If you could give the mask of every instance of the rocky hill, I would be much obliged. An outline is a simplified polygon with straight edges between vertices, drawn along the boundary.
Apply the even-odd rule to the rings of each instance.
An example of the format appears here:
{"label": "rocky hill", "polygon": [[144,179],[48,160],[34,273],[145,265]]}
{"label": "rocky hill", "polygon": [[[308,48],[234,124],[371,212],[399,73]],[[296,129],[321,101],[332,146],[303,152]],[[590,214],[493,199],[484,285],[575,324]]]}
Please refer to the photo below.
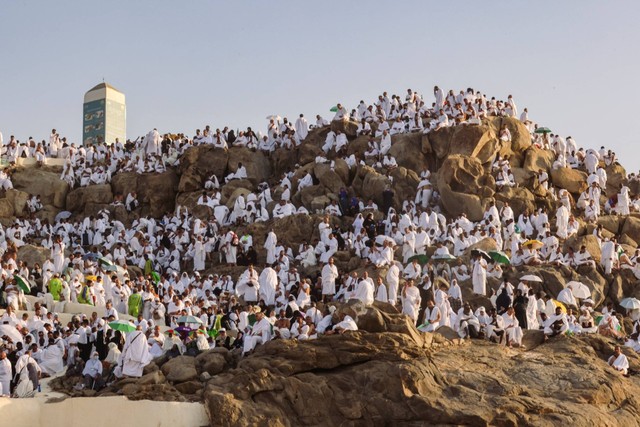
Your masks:
{"label": "rocky hill", "polygon": [[[184,357],[152,363],[141,380],[123,380],[102,391],[101,395],[124,394],[133,399],[202,400],[207,403],[212,425],[539,425],[638,425],[640,410],[638,377],[625,378],[612,371],[605,362],[615,343],[599,336],[562,337],[541,345],[540,332],[527,331],[524,350],[514,350],[483,342],[462,343],[445,330],[435,334],[420,333],[390,306],[381,304],[369,309],[350,305],[339,308],[355,315],[361,331],[306,342],[272,341],[242,360],[223,349],[214,349],[195,358]],[[223,186],[222,203],[231,207],[237,196],[255,190],[260,182],[276,183],[282,173],[296,169],[292,187],[309,171],[315,184],[291,195],[294,205],[307,207],[312,215],[300,215],[243,226],[238,231],[250,231],[263,261],[262,243],[269,227],[273,227],[282,243],[293,246],[316,237],[321,216],[314,213],[335,199],[343,186],[353,195],[382,204],[382,193],[392,177],[395,207],[415,197],[420,172],[426,167],[433,171],[443,210],[449,219],[465,212],[471,221],[480,220],[491,199],[500,207],[507,200],[516,214],[544,206],[553,212],[560,204],[536,184],[535,171],[546,170],[554,187],[568,190],[574,202],[587,183],[585,171],[568,169],[552,170],[553,153],[532,147],[528,130],[516,119],[492,117],[483,121],[481,126],[457,126],[432,132],[394,135],[391,153],[400,165],[387,176],[364,164],[351,169],[331,152],[334,168],[315,162],[329,128],[313,130],[302,145],[292,150],[278,150],[270,156],[243,148],[230,148],[227,152],[203,146],[190,148],[180,160],[180,165],[161,174],[119,173],[110,184],[70,190],[54,168],[18,169],[12,177],[16,189],[7,191],[0,200],[0,221],[6,224],[24,213],[28,193],[41,195],[45,208],[37,216],[51,220],[62,210],[70,210],[78,219],[108,208],[115,218],[128,225],[141,214],[158,217],[182,204],[201,219],[212,215],[208,208],[195,205],[207,177],[214,173],[221,179],[241,162],[247,167],[249,178]],[[631,270],[605,276],[600,270],[583,267],[577,270],[544,266],[504,270],[507,279],[531,272],[543,277],[542,289],[555,296],[568,280],[578,279],[589,287],[596,306],[630,296],[640,297],[640,288]],[[625,217],[605,216],[598,218],[606,236],[616,235],[626,252],[631,255],[640,241],[640,214]],[[496,154],[509,157],[518,186],[497,191],[489,169]],[[626,184],[634,195],[640,193],[638,182],[627,182],[625,170],[616,164],[607,167],[608,181],[602,203]],[[591,234],[595,225],[582,223],[577,236],[565,241],[564,247],[584,245],[598,262],[601,248]],[[367,147],[367,137],[356,137],[354,122],[335,122],[330,126],[343,130],[349,137],[348,153],[362,157]],[[348,252],[338,252],[335,257],[339,268],[381,274]],[[137,190],[142,208],[133,214],[111,204],[115,195]],[[72,395],[94,395],[93,391],[72,391],[76,378],[60,379],[58,387]],[[209,271],[237,276],[245,268],[220,266],[215,262],[207,265]],[[33,260],[44,255],[33,245],[20,250],[20,257]],[[501,145],[496,134],[506,124],[512,135],[511,145]],[[471,296],[470,283],[461,283],[466,299],[488,306],[488,300]],[[349,227],[353,218],[333,218],[333,225]],[[475,246],[495,250],[496,242],[486,238]],[[634,369],[640,369],[638,356],[626,352]],[[317,267],[302,272],[313,275]]]}

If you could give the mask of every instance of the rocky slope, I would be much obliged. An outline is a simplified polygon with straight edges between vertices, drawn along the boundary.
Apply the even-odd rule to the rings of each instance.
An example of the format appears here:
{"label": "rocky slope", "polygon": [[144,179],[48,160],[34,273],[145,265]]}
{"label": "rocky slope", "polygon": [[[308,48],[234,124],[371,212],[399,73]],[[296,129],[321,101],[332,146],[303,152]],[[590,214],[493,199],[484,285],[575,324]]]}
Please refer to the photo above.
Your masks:
{"label": "rocky slope", "polygon": [[[367,309],[358,302],[352,301],[339,307],[336,315],[342,312],[355,316],[361,330],[343,335],[326,336],[314,341],[277,340],[258,347],[253,354],[242,359],[224,349],[214,349],[193,357],[181,356],[172,360],[160,359],[146,368],[143,378],[119,381],[99,393],[103,396],[122,394],[134,399],[193,401],[204,400],[212,426],[250,425],[263,426],[293,426],[472,425],[476,426],[557,425],[564,423],[575,425],[629,426],[638,425],[640,381],[635,375],[625,379],[605,364],[614,343],[599,336],[559,337],[542,344],[541,331],[527,331],[524,342],[527,350],[511,349],[482,341],[460,342],[451,329],[445,328],[434,334],[420,333],[388,304],[379,304]],[[56,379],[55,388],[77,396],[94,396],[96,392],[71,390],[78,377]],[[631,369],[640,369],[640,357],[629,353]]]}

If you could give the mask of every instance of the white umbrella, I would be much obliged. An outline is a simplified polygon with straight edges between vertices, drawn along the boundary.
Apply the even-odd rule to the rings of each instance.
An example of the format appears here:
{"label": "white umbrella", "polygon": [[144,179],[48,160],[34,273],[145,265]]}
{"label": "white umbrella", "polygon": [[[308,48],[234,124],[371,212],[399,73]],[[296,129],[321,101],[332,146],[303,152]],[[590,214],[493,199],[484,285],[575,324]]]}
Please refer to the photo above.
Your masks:
{"label": "white umbrella", "polygon": [[591,296],[591,292],[588,287],[584,284],[580,282],[574,281],[567,283],[567,287],[571,286],[572,290],[572,294],[573,294],[575,298],[584,299],[588,298]]}
{"label": "white umbrella", "polygon": [[533,282],[537,282],[542,283],[543,281],[540,277],[533,275],[525,275],[520,278],[520,280],[525,281]]}
{"label": "white umbrella", "polygon": [[3,325],[0,325],[0,337],[5,336],[5,335],[12,339],[13,343],[22,342],[23,340],[21,333],[15,328],[15,326],[9,324]]}
{"label": "white umbrella", "polygon": [[272,120],[272,119],[277,121],[281,120],[281,117],[278,115],[270,115],[265,118],[268,120]]}
{"label": "white umbrella", "polygon": [[69,218],[72,214],[70,211],[61,211],[56,215],[55,220],[56,222],[61,220]]}
{"label": "white umbrella", "polygon": [[621,306],[629,310],[636,309],[640,309],[640,300],[639,300],[635,298],[625,298],[620,302],[620,306]]}
{"label": "white umbrella", "polygon": [[390,242],[394,244],[395,244],[395,240],[392,238],[388,236],[382,235],[378,235],[375,239],[375,243],[378,245],[382,245],[386,242]]}

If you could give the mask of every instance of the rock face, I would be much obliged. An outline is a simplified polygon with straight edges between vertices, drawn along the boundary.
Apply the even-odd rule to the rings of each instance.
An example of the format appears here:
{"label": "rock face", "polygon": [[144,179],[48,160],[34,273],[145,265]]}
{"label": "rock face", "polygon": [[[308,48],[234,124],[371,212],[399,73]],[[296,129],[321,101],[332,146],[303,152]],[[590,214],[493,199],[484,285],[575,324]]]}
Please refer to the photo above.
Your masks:
{"label": "rock face", "polygon": [[[540,336],[526,339],[535,349],[528,351],[502,349],[483,341],[457,346],[446,345],[433,350],[442,339],[433,334],[430,348],[421,347],[404,334],[355,332],[342,336],[332,336],[309,342],[274,341],[259,347],[253,355],[242,360],[236,369],[212,378],[205,388],[204,396],[213,425],[234,425],[240,422],[256,426],[333,425],[549,425],[562,421],[581,426],[592,425],[593,420],[602,425],[634,425],[640,402],[633,395],[639,383],[614,373],[604,360],[611,349],[611,343],[600,337],[560,338],[540,346]],[[609,415],[609,404],[617,408],[615,420]],[[571,374],[566,376],[566,363],[572,366]],[[558,375],[566,384],[557,383]],[[632,364],[639,362],[634,354]]]}
{"label": "rock face", "polygon": [[[635,377],[625,378],[613,371],[606,363],[614,342],[600,336],[556,337],[544,344],[540,331],[526,331],[524,342],[527,350],[510,349],[482,340],[460,341],[452,330],[445,328],[433,334],[421,332],[391,305],[377,302],[368,308],[359,301],[352,300],[345,304],[338,304],[334,317],[348,314],[356,320],[360,330],[339,335],[327,335],[311,341],[275,340],[257,347],[253,354],[240,359],[225,349],[213,348],[194,357],[181,356],[168,360],[163,356],[146,367],[143,377],[122,379],[100,391],[78,391],[73,389],[80,376],[63,376],[52,381],[53,389],[77,396],[86,396],[123,394],[131,399],[177,400],[205,400],[212,426],[253,425],[257,426],[412,425],[553,425],[562,422],[578,426],[605,425],[635,425],[640,402],[635,396],[640,390],[640,383]],[[640,359],[637,354],[627,353],[632,369],[640,369]],[[616,408],[615,417],[611,417],[611,408]]]}

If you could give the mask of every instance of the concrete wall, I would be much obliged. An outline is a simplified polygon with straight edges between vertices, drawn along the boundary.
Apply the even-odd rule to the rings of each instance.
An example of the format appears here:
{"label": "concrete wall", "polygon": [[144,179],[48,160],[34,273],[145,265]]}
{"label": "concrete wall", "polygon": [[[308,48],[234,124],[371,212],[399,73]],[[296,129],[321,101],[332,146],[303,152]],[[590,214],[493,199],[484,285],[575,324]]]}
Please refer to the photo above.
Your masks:
{"label": "concrete wall", "polygon": [[139,401],[129,401],[125,397],[115,396],[113,397],[85,398],[68,398],[58,403],[47,403],[41,398],[32,398],[18,399],[0,398],[0,427],[87,427],[151,426],[158,427],[193,427],[208,426],[209,422],[204,405],[199,403],[161,402],[143,400]]}

